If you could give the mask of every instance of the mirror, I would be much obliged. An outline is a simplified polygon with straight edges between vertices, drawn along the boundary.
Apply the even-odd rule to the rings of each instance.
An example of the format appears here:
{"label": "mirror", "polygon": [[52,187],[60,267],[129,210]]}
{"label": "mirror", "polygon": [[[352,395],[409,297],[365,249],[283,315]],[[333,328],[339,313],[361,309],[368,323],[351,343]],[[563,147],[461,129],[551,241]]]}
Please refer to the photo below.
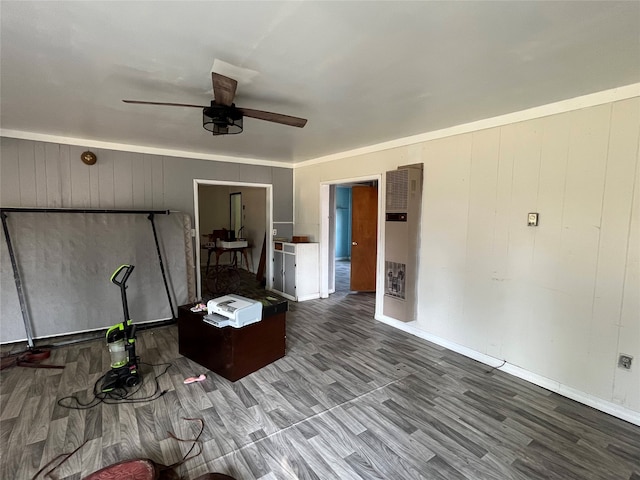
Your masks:
{"label": "mirror", "polygon": [[238,192],[239,193],[230,193],[230,229],[234,234],[235,239],[242,238],[242,194]]}

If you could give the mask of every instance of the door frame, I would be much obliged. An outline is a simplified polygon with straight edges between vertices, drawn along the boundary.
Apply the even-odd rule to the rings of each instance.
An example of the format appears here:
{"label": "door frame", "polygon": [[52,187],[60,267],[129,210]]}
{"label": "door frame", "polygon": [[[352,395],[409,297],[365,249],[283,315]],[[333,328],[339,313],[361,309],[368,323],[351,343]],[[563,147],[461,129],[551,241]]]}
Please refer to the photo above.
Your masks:
{"label": "door frame", "polygon": [[[272,184],[254,183],[247,182],[193,179],[194,197],[194,215],[195,237],[196,283],[196,297],[199,302],[202,298],[201,273],[200,263],[201,261],[199,195],[198,190],[200,185],[207,186],[228,186],[265,188],[265,221],[267,238],[266,249],[266,259],[272,258],[273,230],[273,195]],[[265,273],[266,277],[266,289],[272,288],[272,267],[271,262],[267,261]]]}
{"label": "door frame", "polygon": [[[378,215],[376,273],[376,298],[375,313],[376,317],[382,314],[382,304],[384,289],[384,254],[384,217],[383,192],[385,187],[382,174],[375,174],[367,176],[356,177],[320,182],[320,197],[319,201],[320,221],[319,230],[320,242],[320,298],[328,298],[330,291],[330,285],[329,272],[332,271],[330,264],[335,261],[335,249],[330,248],[334,245],[329,236],[331,231],[335,231],[335,215],[330,210],[331,198],[330,191],[333,186],[365,182],[376,181],[378,188]],[[335,271],[333,271],[334,278],[332,284],[335,285]]]}

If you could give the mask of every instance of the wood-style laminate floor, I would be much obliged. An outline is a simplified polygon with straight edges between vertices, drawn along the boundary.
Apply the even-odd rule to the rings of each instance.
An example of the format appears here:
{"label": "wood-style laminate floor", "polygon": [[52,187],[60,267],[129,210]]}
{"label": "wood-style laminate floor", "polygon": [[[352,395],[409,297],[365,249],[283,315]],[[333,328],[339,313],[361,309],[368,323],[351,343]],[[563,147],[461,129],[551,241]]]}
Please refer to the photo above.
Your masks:
{"label": "wood-style laminate floor", "polygon": [[[52,458],[88,442],[55,473],[59,479],[79,479],[102,467],[129,458],[144,457],[165,465],[178,461],[189,447],[168,437],[167,430],[182,438],[194,437],[197,425],[182,418],[204,418],[203,453],[181,467],[182,478],[191,479],[208,472],[225,473],[239,479],[470,479],[566,479],[640,480],[640,428],[624,422],[373,320],[373,295],[339,291],[329,299],[289,304],[286,357],[233,384],[177,354],[177,327],[171,326],[140,332],[137,352],[147,364],[172,363],[167,373],[159,378],[160,388],[167,393],[155,401],[136,404],[100,405],[88,410],[70,410],[56,405],[59,398],[74,394],[86,400],[96,380],[108,369],[108,353],[102,340],[54,349],[51,362],[66,365],[64,370],[13,368],[0,372],[1,479],[28,479]],[[145,381],[139,396],[153,392],[153,376],[164,368],[144,366]],[[183,385],[184,378],[206,372],[208,379],[200,383]]]}

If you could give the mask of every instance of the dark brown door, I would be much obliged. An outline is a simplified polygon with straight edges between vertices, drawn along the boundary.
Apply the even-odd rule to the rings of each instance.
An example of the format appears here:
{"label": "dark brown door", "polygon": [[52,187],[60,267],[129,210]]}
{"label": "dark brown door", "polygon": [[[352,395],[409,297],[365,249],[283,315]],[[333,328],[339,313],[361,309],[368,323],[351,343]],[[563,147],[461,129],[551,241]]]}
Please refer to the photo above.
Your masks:
{"label": "dark brown door", "polygon": [[352,236],[350,290],[355,291],[376,291],[377,231],[377,220],[378,208],[377,201],[378,195],[376,186],[352,186]]}

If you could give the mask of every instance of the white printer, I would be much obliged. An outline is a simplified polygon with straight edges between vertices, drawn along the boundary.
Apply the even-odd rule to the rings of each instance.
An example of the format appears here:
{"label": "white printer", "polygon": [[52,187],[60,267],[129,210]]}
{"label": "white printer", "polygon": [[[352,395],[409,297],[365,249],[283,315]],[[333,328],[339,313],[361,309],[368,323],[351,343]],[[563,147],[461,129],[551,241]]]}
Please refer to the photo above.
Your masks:
{"label": "white printer", "polygon": [[258,301],[232,294],[231,294],[207,301],[207,308],[208,314],[204,316],[204,321],[217,327],[221,327],[230,326],[238,328],[260,321],[262,317],[262,304]]}

